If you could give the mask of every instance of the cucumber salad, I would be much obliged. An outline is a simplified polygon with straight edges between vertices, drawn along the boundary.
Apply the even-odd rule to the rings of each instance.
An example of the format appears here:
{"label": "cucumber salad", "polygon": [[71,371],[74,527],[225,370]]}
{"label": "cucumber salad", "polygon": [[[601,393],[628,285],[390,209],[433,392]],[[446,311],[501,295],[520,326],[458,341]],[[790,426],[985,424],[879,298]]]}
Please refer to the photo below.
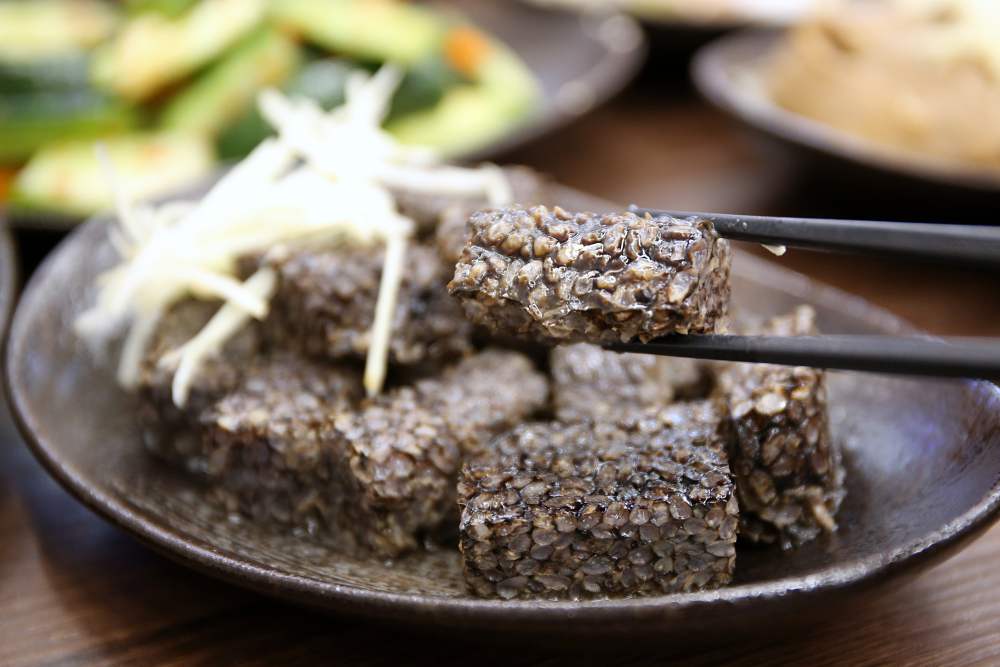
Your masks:
{"label": "cucumber salad", "polygon": [[344,103],[346,82],[358,71],[370,73],[389,63],[404,73],[384,119],[384,128],[402,144],[433,147],[441,156],[454,157],[483,148],[530,118],[540,105],[536,79],[512,50],[455,14],[399,0],[123,0],[0,0],[0,203],[15,211],[50,212],[82,217],[113,206],[113,195],[93,149],[99,142],[130,193],[137,198],[153,197],[177,190],[207,176],[219,162],[237,161],[274,132],[254,103],[260,91],[272,87],[293,98],[308,98],[328,110]]}

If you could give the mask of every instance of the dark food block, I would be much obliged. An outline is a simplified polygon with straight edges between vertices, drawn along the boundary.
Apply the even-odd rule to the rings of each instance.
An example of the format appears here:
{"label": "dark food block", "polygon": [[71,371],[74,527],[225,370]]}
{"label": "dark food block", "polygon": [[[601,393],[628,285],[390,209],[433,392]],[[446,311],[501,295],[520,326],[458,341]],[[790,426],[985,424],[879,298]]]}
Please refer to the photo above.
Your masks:
{"label": "dark food block", "polygon": [[[825,531],[831,532],[836,529],[835,517],[844,496],[844,473],[839,445],[830,436],[824,371],[805,367],[788,367],[757,364],[729,364],[719,374],[719,390],[726,401],[732,428],[730,459],[737,486],[741,509],[741,537],[753,542],[776,543],[787,549],[810,541]],[[800,307],[791,315],[771,320],[760,333],[785,336],[816,334],[815,313],[809,307]]]}
{"label": "dark food block", "polygon": [[496,332],[514,333],[566,342],[607,343],[637,339],[645,341],[670,333],[701,333],[714,331],[726,314],[729,297],[730,252],[728,242],[720,238],[709,221],[643,217],[628,212],[600,215],[588,213],[571,214],[559,208],[536,207],[529,209],[517,208],[476,212],[470,219],[471,234],[448,290],[462,302],[469,319]]}
{"label": "dark food block", "polygon": [[192,426],[202,412],[235,387],[241,380],[245,367],[258,353],[260,335],[256,325],[249,325],[227,342],[220,354],[207,359],[200,369],[184,407],[175,406],[172,397],[173,370],[158,367],[158,363],[162,356],[188,341],[199,332],[220,307],[218,302],[187,300],[177,304],[163,317],[143,359],[138,390],[138,418],[145,446],[157,456],[182,465],[194,472],[204,472],[206,464],[201,455],[199,435]]}
{"label": "dark food block", "polygon": [[[358,408],[362,393],[359,369],[304,357],[296,351],[277,351],[265,356],[249,354],[230,364],[224,357],[207,365],[191,395],[197,399],[180,411],[169,402],[169,374],[154,388],[164,399],[158,403],[145,402],[150,429],[173,460],[204,475],[211,484],[210,499],[257,522],[309,534],[346,550],[372,551],[391,557],[417,547],[423,537],[437,530],[446,519],[456,524],[455,479],[463,451],[478,452],[495,435],[546,405],[548,382],[522,354],[491,350],[467,358],[438,376],[394,391]],[[170,319],[165,334],[189,321]],[[174,427],[165,431],[164,416],[175,419]]]}
{"label": "dark food block", "polygon": [[666,406],[679,396],[692,397],[700,393],[705,385],[705,373],[697,360],[609,351],[588,343],[555,347],[550,356],[553,381],[553,394],[556,416],[560,421],[578,421],[588,419],[605,420],[633,411]]}
{"label": "dark food block", "polygon": [[492,437],[516,425],[545,405],[548,397],[548,382],[544,374],[536,370],[525,355],[511,351],[489,349],[470,357],[448,370],[439,378],[425,380],[417,383],[416,388],[423,403],[442,416],[451,432],[455,434],[464,456],[477,453],[487,445]]}
{"label": "dark food block", "polygon": [[464,465],[459,480],[460,542],[468,586],[481,597],[517,598],[579,598],[658,594],[716,588],[730,582],[733,573],[738,523],[738,508],[715,407],[709,402],[675,405],[630,421],[565,424],[556,422],[525,424],[496,439],[490,451]]}
{"label": "dark food block", "polygon": [[492,437],[528,416],[546,403],[547,383],[524,356],[513,352],[487,351],[465,359],[438,378],[425,380],[379,398],[357,413],[340,415],[326,436],[343,453],[338,474],[342,482],[343,512],[356,541],[385,556],[394,556],[418,547],[422,538],[436,532],[446,520],[455,518],[455,478],[463,454],[481,451]]}
{"label": "dark food block", "polygon": [[[451,198],[449,205],[440,209],[439,220],[435,235],[435,246],[450,278],[472,231],[468,225],[470,216],[478,210],[487,208],[486,200],[458,202]],[[552,201],[551,184],[547,178],[526,167],[503,168],[510,184],[514,202],[526,205],[550,205],[556,203]]]}
{"label": "dark food block", "polygon": [[342,500],[340,507],[344,528],[353,536],[353,541],[383,556],[391,557],[418,548],[423,537],[433,532],[450,512],[453,501],[453,481],[461,459],[458,443],[440,416],[420,403],[419,398],[411,387],[405,387],[356,413],[341,414],[324,435],[340,454],[334,471],[338,481],[336,493]]}
{"label": "dark food block", "polygon": [[[464,220],[474,211],[487,206],[488,202],[485,196],[461,198],[445,194],[429,194],[394,188],[393,193],[399,211],[414,221],[421,232],[432,230],[439,225],[451,211],[460,210],[465,212]],[[515,166],[502,167],[511,189],[514,201],[528,203],[544,203],[544,196],[548,181],[544,176],[527,167]]]}
{"label": "dark food block", "polygon": [[305,359],[292,353],[277,353],[253,362],[238,387],[200,415],[201,439],[207,474],[215,483],[212,495],[230,511],[237,511],[257,522],[292,528],[311,534],[341,532],[329,529],[342,521],[339,510],[340,495],[332,482],[331,467],[340,455],[321,439],[322,425],[340,413],[353,410],[362,395],[359,371]]}
{"label": "dark food block", "polygon": [[[274,307],[264,326],[268,338],[276,344],[298,347],[308,354],[332,359],[364,357],[368,350],[370,331],[374,319],[384,256],[383,249],[336,248],[321,251],[299,250],[273,262],[279,271],[280,284],[272,303]],[[444,286],[447,278],[433,249],[413,244],[406,251],[406,268],[396,303],[390,347],[390,360],[397,363],[410,364],[428,360],[447,359],[467,353],[471,349],[467,338],[471,328],[458,306],[448,296]]]}

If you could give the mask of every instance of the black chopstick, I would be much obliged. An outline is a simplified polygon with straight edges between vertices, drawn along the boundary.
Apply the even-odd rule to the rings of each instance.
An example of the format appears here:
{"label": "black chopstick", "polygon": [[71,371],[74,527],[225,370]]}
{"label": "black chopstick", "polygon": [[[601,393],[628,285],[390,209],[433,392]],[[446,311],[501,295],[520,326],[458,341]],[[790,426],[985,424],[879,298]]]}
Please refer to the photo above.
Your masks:
{"label": "black chopstick", "polygon": [[631,206],[632,212],[686,218],[699,218],[712,221],[721,236],[730,239],[804,248],[851,252],[898,255],[1000,268],[1000,227],[991,226],[843,220],[756,216],[647,209]]}
{"label": "black chopstick", "polygon": [[1000,340],[985,338],[932,338],[871,335],[826,335],[793,337],[773,336],[713,335],[672,335],[646,343],[612,344],[609,348],[619,351],[716,360],[739,361],[911,375],[1000,379]]}

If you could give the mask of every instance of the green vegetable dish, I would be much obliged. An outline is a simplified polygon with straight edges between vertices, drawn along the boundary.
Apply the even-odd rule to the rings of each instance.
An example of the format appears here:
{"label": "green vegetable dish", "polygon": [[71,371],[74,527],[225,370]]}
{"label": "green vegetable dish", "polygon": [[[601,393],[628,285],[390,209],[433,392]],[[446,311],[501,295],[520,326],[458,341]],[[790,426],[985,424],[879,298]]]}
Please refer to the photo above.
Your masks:
{"label": "green vegetable dish", "polygon": [[15,210],[84,216],[111,207],[113,201],[94,148],[99,142],[132,193],[141,199],[165,194],[208,175],[219,161],[238,160],[272,132],[255,105],[259,91],[273,87],[293,97],[308,97],[327,110],[343,103],[348,75],[359,69],[372,72],[385,63],[393,63],[406,72],[385,119],[385,128],[403,143],[433,148],[447,158],[481,149],[530,118],[539,106],[538,84],[514,51],[457,16],[397,0],[0,0],[0,202]]}

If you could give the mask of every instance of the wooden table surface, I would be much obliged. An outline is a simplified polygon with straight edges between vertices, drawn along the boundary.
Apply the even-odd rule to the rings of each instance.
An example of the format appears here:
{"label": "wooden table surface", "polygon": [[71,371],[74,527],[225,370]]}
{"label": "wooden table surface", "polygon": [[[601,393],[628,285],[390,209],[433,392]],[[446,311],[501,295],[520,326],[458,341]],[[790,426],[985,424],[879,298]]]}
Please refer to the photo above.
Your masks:
{"label": "wooden table surface", "polygon": [[[0,665],[335,664],[393,665],[410,662],[521,665],[557,664],[567,657],[555,649],[482,645],[474,639],[415,636],[397,628],[294,608],[195,574],[151,552],[80,506],[46,476],[0,415]],[[615,200],[677,209],[810,214],[827,211],[801,196],[798,174],[758,154],[725,118],[705,107],[676,82],[658,80],[652,71],[622,97],[575,125],[509,158],[547,171],[563,182]],[[865,606],[812,631],[786,638],[780,632],[745,643],[721,643],[706,653],[678,647],[626,649],[599,663],[654,664],[673,654],[685,664],[805,662],[812,664],[1000,664],[1000,530],[999,526],[952,560]],[[929,330],[946,334],[1000,335],[1000,281],[995,273],[792,252],[781,260],[786,265],[866,297]],[[587,655],[572,655],[569,662],[589,662]]]}

